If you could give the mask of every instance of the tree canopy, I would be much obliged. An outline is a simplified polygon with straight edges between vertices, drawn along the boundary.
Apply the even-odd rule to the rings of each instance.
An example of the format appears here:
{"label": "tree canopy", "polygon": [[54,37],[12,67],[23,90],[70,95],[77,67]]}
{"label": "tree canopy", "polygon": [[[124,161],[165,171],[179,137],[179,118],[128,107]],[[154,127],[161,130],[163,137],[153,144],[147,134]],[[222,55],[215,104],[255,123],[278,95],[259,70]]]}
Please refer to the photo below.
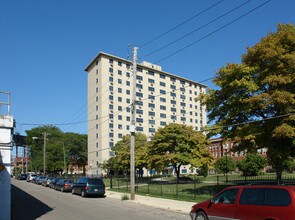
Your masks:
{"label": "tree canopy", "polygon": [[184,125],[171,123],[162,128],[159,128],[151,140],[151,144],[148,149],[148,157],[149,167],[158,170],[162,171],[166,167],[173,166],[176,172],[178,178],[179,178],[181,165],[190,165],[194,167],[200,167],[206,163],[211,163],[213,159],[207,148],[209,143],[205,136],[200,132],[195,131],[192,127]]}
{"label": "tree canopy", "polygon": [[295,135],[295,32],[295,26],[291,24],[279,24],[277,32],[270,33],[257,44],[247,49],[247,53],[243,55],[241,63],[228,64],[217,72],[215,77],[214,82],[220,89],[214,90],[209,90],[208,94],[201,97],[208,110],[209,123],[215,123],[215,129],[210,132],[210,135],[221,134],[224,138],[233,139],[239,144],[236,150],[246,150],[253,153],[258,148],[268,148],[268,161],[276,171],[279,182],[283,170],[286,169],[288,160],[295,156],[295,145],[294,141]]}
{"label": "tree canopy", "polygon": [[27,135],[26,140],[27,145],[30,146],[30,154],[32,166],[33,171],[39,172],[43,172],[43,162],[44,142],[44,138],[43,133],[46,132],[47,133],[46,144],[46,173],[61,172],[64,170],[64,155],[65,157],[66,165],[75,165],[82,166],[85,172],[85,166],[87,163],[87,135],[83,135],[74,133],[64,133],[58,128],[54,126],[42,126],[35,128],[26,131]]}
{"label": "tree canopy", "polygon": [[266,159],[254,153],[249,153],[251,154],[247,154],[246,158],[245,158],[237,163],[237,165],[238,169],[242,172],[244,176],[257,176],[261,170],[262,169],[265,167],[266,163]]}

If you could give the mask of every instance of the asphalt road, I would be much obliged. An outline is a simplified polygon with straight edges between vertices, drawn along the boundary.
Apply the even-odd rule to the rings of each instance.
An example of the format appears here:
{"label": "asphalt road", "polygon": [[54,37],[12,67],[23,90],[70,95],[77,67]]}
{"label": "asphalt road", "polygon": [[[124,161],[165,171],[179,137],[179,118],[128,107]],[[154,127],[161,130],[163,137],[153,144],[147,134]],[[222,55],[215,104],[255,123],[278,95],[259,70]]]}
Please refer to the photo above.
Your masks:
{"label": "asphalt road", "polygon": [[158,219],[169,220],[177,219],[179,220],[186,219],[186,220],[190,219],[188,215],[167,210],[159,209],[134,203],[131,203],[117,199],[105,197],[106,198],[83,198],[77,195],[73,195],[70,193],[62,193],[49,188],[19,180],[11,179],[11,212],[12,220],[31,220],[35,219],[50,220],[84,220],[101,219],[106,220],[110,219],[131,220],[139,219],[144,220]]}

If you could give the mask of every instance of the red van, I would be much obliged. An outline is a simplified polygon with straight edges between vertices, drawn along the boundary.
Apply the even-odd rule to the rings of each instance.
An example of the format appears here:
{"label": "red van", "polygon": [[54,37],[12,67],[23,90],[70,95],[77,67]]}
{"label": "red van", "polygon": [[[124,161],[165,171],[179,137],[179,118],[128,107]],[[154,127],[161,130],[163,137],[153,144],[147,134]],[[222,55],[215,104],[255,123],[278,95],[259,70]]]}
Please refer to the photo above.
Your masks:
{"label": "red van", "polygon": [[192,220],[220,220],[224,219],[229,220],[295,220],[295,186],[233,186],[225,189],[219,193],[212,199],[192,206],[190,216]]}

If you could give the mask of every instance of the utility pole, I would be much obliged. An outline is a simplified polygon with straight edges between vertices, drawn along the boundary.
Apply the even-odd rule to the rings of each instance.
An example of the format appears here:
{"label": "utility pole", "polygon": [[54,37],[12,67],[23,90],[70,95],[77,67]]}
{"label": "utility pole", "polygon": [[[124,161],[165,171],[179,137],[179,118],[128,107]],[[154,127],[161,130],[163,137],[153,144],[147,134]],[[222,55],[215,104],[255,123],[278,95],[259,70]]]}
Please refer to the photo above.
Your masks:
{"label": "utility pole", "polygon": [[138,47],[134,47],[133,54],[133,84],[132,103],[132,117],[130,129],[131,134],[130,153],[130,188],[131,200],[135,200],[135,166],[134,159],[135,155],[134,151],[135,145],[135,127],[136,107],[136,84],[137,64],[137,53]]}
{"label": "utility pole", "polygon": [[65,150],[65,144],[63,141],[63,152],[64,166],[64,175],[67,175],[66,170],[67,172],[66,167],[66,163]]}
{"label": "utility pole", "polygon": [[25,151],[26,165],[26,175],[28,172],[28,146],[25,147]]}
{"label": "utility pole", "polygon": [[44,147],[43,151],[44,149],[43,156],[43,173],[45,177],[46,174],[46,137],[47,133],[45,132],[43,132],[44,138]]}

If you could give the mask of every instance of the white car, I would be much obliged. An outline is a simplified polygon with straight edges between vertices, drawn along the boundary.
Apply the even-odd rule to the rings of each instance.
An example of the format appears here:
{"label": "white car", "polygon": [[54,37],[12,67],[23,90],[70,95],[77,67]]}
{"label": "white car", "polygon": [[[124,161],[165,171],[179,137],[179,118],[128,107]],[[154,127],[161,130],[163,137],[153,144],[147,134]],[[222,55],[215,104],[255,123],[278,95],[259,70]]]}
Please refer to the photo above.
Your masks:
{"label": "white car", "polygon": [[38,175],[34,174],[28,174],[26,182],[27,181],[28,182],[32,182],[36,177]]}

